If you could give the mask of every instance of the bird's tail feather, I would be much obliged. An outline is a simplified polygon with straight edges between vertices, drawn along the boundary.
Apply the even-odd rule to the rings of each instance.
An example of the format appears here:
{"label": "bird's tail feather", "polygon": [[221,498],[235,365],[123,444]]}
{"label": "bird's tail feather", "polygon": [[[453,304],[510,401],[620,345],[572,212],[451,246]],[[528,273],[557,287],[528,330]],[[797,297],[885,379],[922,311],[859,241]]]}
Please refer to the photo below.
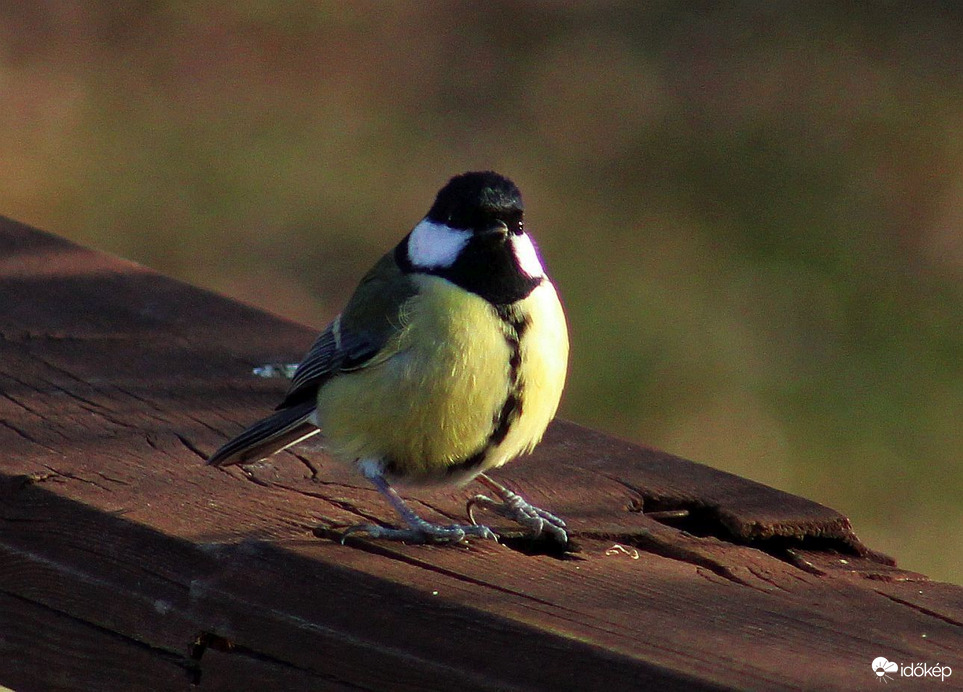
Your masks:
{"label": "bird's tail feather", "polygon": [[260,460],[270,456],[321,431],[309,420],[314,410],[315,405],[313,401],[283,409],[268,417],[255,423],[218,449],[208,460],[208,464],[220,467]]}

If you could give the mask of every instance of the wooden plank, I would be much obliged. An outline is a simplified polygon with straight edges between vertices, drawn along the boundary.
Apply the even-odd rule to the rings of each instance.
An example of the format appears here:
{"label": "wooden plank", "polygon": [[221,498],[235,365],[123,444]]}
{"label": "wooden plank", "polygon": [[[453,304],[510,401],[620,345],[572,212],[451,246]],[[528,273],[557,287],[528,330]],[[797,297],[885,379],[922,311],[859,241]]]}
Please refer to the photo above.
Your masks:
{"label": "wooden plank", "polygon": [[[557,422],[536,454],[499,471],[499,478],[569,521],[581,550],[573,555],[545,554],[544,547],[522,538],[452,547],[395,545],[354,538],[344,545],[333,539],[339,528],[361,521],[395,522],[390,509],[357,475],[316,451],[286,453],[246,471],[207,468],[202,457],[275,403],[286,384],[250,376],[254,364],[298,359],[313,339],[313,331],[12,222],[0,223],[0,450],[0,596],[2,629],[17,628],[15,651],[39,653],[0,659],[0,682],[18,689],[53,689],[71,674],[75,689],[101,689],[103,659],[86,656],[107,633],[153,663],[111,670],[124,689],[183,689],[186,683],[225,690],[255,679],[265,688],[468,689],[556,688],[565,689],[851,689],[875,684],[871,660],[942,663],[959,671],[938,689],[963,687],[963,589],[906,572],[860,543],[843,515],[821,505],[654,450],[641,448],[567,422]],[[463,519],[471,488],[405,490],[425,514]],[[70,625],[57,644],[70,654],[61,665],[41,641],[55,620]],[[157,668],[156,684],[144,686],[142,672]]]}
{"label": "wooden plank", "polygon": [[58,610],[47,608],[29,599],[0,592],[0,690],[9,688],[18,692],[64,692],[81,689],[123,692],[127,690],[170,689],[187,689],[196,676],[196,671],[186,666],[184,660],[165,651],[152,650],[149,646],[113,631],[103,629]]}

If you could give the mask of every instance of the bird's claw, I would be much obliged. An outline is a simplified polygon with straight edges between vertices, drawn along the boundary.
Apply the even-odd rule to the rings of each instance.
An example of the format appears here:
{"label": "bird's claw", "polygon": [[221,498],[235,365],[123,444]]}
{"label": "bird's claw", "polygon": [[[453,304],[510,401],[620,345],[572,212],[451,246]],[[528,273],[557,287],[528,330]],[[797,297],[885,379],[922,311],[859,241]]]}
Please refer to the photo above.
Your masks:
{"label": "bird's claw", "polygon": [[474,508],[477,506],[487,508],[501,516],[512,520],[524,527],[530,529],[535,537],[546,535],[550,536],[561,544],[568,544],[568,535],[565,529],[566,525],[562,519],[547,511],[534,506],[517,494],[506,490],[504,499],[501,503],[485,495],[478,494],[468,500],[466,508],[469,519],[475,526]]}

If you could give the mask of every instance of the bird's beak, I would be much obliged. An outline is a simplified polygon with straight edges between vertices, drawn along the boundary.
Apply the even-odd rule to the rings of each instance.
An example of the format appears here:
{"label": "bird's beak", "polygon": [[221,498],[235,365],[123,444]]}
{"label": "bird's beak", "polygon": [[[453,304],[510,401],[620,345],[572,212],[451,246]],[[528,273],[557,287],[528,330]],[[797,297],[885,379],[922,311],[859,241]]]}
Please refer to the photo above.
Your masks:
{"label": "bird's beak", "polygon": [[501,220],[497,220],[489,227],[483,231],[483,234],[488,235],[497,235],[506,236],[510,233],[507,224]]}

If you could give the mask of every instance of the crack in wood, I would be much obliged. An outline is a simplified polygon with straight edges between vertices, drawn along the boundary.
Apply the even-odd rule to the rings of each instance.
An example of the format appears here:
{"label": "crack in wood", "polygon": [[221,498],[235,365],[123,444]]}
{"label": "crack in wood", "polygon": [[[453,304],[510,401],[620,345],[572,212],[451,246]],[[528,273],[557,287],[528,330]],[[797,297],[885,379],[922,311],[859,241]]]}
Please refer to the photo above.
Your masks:
{"label": "crack in wood", "polygon": [[[111,388],[135,400],[148,406],[152,411],[156,412],[159,418],[165,421],[170,422],[168,415],[171,409],[162,407],[156,401],[141,396],[115,383],[111,383]],[[212,425],[208,421],[197,417],[185,410],[179,410],[180,413],[193,422],[198,424],[221,437],[229,437],[223,430]]]}
{"label": "crack in wood", "polygon": [[[136,394],[132,390],[122,387],[115,383],[111,383],[110,388],[115,390],[137,401],[146,405],[157,414],[157,417],[166,422],[172,422],[169,416],[170,408],[166,408],[159,405],[156,400],[149,399]],[[229,437],[223,430],[210,424],[207,420],[200,418],[185,410],[181,409],[178,412],[189,420],[224,438]]]}
{"label": "crack in wood", "polygon": [[893,561],[887,557],[853,544],[853,539],[840,535],[830,535],[818,532],[814,533],[802,528],[796,534],[783,534],[773,533],[764,537],[747,537],[736,534],[721,517],[717,508],[693,501],[649,501],[645,502],[645,509],[633,509],[629,511],[638,511],[662,525],[685,532],[699,538],[710,538],[760,551],[800,570],[819,576],[824,576],[826,572],[800,556],[796,549],[805,549],[823,552],[864,557],[884,565],[894,565]]}
{"label": "crack in wood", "polygon": [[108,422],[123,429],[138,432],[142,432],[142,426],[129,423],[109,413],[110,410],[96,405],[87,405],[87,400],[72,394],[66,390],[61,390],[79,401],[78,406],[85,411],[94,415],[98,416]]}
{"label": "crack in wood", "polygon": [[[282,483],[269,482],[257,477],[254,473],[242,466],[241,471],[244,478],[258,486],[271,489],[291,492],[314,499],[321,500],[342,510],[355,515],[368,522],[385,525],[385,521],[374,514],[364,511],[347,499],[329,497],[320,493],[305,490]],[[360,486],[355,486],[332,482],[323,482],[322,485],[344,487],[350,489],[360,489]],[[313,527],[314,532],[317,536],[319,528],[324,535],[319,537],[330,538],[326,532],[333,530],[333,527]]]}
{"label": "crack in wood", "polygon": [[770,584],[775,588],[786,593],[792,593],[792,590],[787,588],[775,580],[768,574],[763,571],[752,566],[747,567],[748,572],[762,582]]}
{"label": "crack in wood", "polygon": [[[49,379],[38,376],[38,379],[46,384],[53,389],[66,395],[86,405],[85,410],[102,414],[103,410],[112,413],[117,413],[117,411],[102,404],[82,396],[76,392],[69,389]],[[92,387],[88,383],[80,381],[88,388],[100,394],[104,393]]]}
{"label": "crack in wood", "polygon": [[169,663],[185,670],[191,680],[195,677],[196,662],[184,654],[132,637],[113,629],[103,626],[64,610],[52,607],[44,602],[28,598],[20,594],[4,589],[0,589],[0,593],[8,597],[55,614],[87,628],[94,630],[100,634],[146,651],[153,656],[157,656]]}
{"label": "crack in wood", "polygon": [[643,551],[663,557],[706,569],[723,578],[733,583],[751,588],[758,588],[746,580],[740,577],[728,566],[696,551],[681,545],[675,540],[666,536],[658,536],[652,531],[644,534],[626,534],[621,540]]}
{"label": "crack in wood", "polygon": [[920,605],[878,590],[874,589],[876,593],[896,603],[910,608],[920,613],[934,618],[948,624],[958,627],[963,627],[963,621],[958,620]]}
{"label": "crack in wood", "polygon": [[114,389],[131,398],[141,403],[148,405],[151,409],[165,414],[167,411],[161,407],[154,401],[136,394],[130,390],[115,384],[112,385]]}
{"label": "crack in wood", "polygon": [[149,432],[145,432],[144,435],[146,441],[149,446],[156,451],[164,452],[163,448],[158,444],[155,434]]}
{"label": "crack in wood", "polygon": [[119,485],[128,486],[131,484],[126,481],[118,478],[115,478],[95,469],[94,473],[109,482],[114,483]]}
{"label": "crack in wood", "polygon": [[[554,609],[559,609],[573,612],[556,602],[551,602],[514,589],[497,585],[417,558],[394,549],[390,544],[376,541],[356,540],[352,543],[358,548],[367,552],[398,561],[439,575],[448,577],[464,583],[493,590],[502,593],[518,597],[531,602]],[[465,547],[464,550],[471,551],[471,547]]]}
{"label": "crack in wood", "polygon": [[63,453],[45,444],[17,426],[5,420],[0,419],[0,425],[8,429],[23,439],[52,453],[62,455]]}
{"label": "crack in wood", "polygon": [[[8,393],[9,392],[0,392],[0,396],[14,404],[21,409],[38,418],[43,425],[45,430],[49,430],[61,438],[69,442],[73,442],[72,438],[59,429],[56,425],[51,424],[50,420],[46,414],[27,405]],[[11,377],[13,381],[36,392],[35,388]],[[63,454],[60,451],[47,447],[41,443],[37,442],[34,443],[58,454]],[[0,420],[0,422],[6,422],[10,426],[9,421],[4,421]]]}
{"label": "crack in wood", "polygon": [[[218,590],[216,596],[220,600],[231,603],[238,612],[256,611],[261,615],[286,623],[291,627],[337,642],[341,647],[346,645],[367,653],[390,657],[410,665],[415,664],[427,671],[433,671],[442,678],[449,677],[453,679],[471,679],[472,674],[458,667],[458,661],[442,661],[411,650],[403,642],[393,645],[387,642],[353,634],[344,628],[330,626],[284,610],[253,603],[230,592]],[[235,642],[231,653],[245,652],[274,659],[269,655],[241,646]],[[476,681],[478,688],[491,687],[491,681],[484,676]],[[315,670],[304,669],[309,673],[321,677]],[[200,585],[195,582],[192,586],[192,591]],[[333,676],[326,679],[337,680]]]}
{"label": "crack in wood", "polygon": [[204,452],[187,437],[179,433],[173,433],[183,445],[206,463],[208,455]]}
{"label": "crack in wood", "polygon": [[319,471],[308,458],[295,452],[291,452],[293,456],[305,466],[310,472],[310,480],[316,480],[319,475]]}
{"label": "crack in wood", "polygon": [[189,653],[189,657],[195,664],[192,670],[192,677],[191,684],[198,687],[202,681],[202,672],[201,662],[206,651],[210,649],[229,653],[233,651],[235,646],[233,642],[226,638],[215,634],[211,632],[200,632],[195,637],[188,649]]}
{"label": "crack in wood", "polygon": [[[125,420],[113,409],[78,393],[50,379],[38,376],[39,380],[54,390],[64,394],[76,402],[79,408],[88,413],[95,415],[120,428],[145,434],[141,425],[130,423]],[[148,404],[164,420],[168,420],[164,414],[169,413],[153,402],[114,384],[104,387],[96,387],[68,370],[54,364],[38,355],[34,354],[41,363],[51,370],[78,383],[109,400],[114,398],[114,393],[119,392],[139,402]],[[43,413],[25,404],[6,392],[0,392],[3,397],[24,410],[42,419],[47,419]],[[206,461],[207,456],[191,443],[187,437],[177,435],[185,446]],[[218,434],[223,433],[203,420],[184,412],[187,418]],[[17,431],[22,437],[41,446],[49,451],[61,454],[57,450],[45,445],[18,428]],[[13,376],[5,374],[13,381],[24,387],[36,391],[35,385],[23,381]],[[65,439],[71,439],[53,425],[49,428]],[[149,437],[146,442],[154,449],[160,449]],[[0,421],[8,427],[14,427],[6,421]]]}
{"label": "crack in wood", "polygon": [[217,651],[235,656],[239,656],[265,663],[314,678],[319,685],[325,682],[336,683],[341,687],[351,687],[362,688],[352,685],[339,678],[321,673],[295,664],[291,662],[239,644],[227,638],[210,631],[202,631],[195,636],[193,641],[188,648],[190,661],[194,662],[192,685],[198,687],[203,684],[203,660],[205,653],[209,650]]}
{"label": "crack in wood", "polygon": [[890,557],[865,548],[852,532],[847,519],[839,515],[837,521],[798,525],[752,524],[752,535],[741,534],[739,525],[734,527],[718,506],[701,501],[679,497],[675,498],[657,497],[642,488],[615,475],[597,470],[593,472],[627,489],[637,497],[630,502],[628,511],[640,513],[664,526],[683,531],[700,538],[711,537],[724,542],[757,550],[810,574],[823,576],[827,573],[801,557],[795,550],[803,548],[829,553],[834,552],[862,557],[882,565],[895,566],[895,561]]}
{"label": "crack in wood", "polygon": [[[25,485],[36,484],[42,484],[49,481],[60,481],[65,482],[71,480],[86,484],[91,485],[107,492],[111,492],[110,488],[99,483],[91,479],[81,476],[69,471],[58,469],[47,464],[41,464],[49,471],[46,473],[33,473],[22,477]],[[96,475],[109,482],[124,486],[128,486],[131,484],[126,481],[111,477],[99,471],[93,471]]]}
{"label": "crack in wood", "polygon": [[[108,382],[100,388],[67,369],[55,364],[40,353],[31,350],[31,356],[52,371],[65,377],[102,396],[107,400],[115,399],[115,393],[118,392],[148,406],[159,415],[162,420],[169,421],[167,415],[170,411],[161,406],[154,400],[138,395],[114,382]],[[133,425],[113,416],[108,416],[104,412],[116,413],[118,412],[93,400],[86,398],[48,378],[39,377],[44,383],[93,408],[81,407],[89,412],[99,415],[114,424],[130,430],[141,430],[140,426]],[[225,433],[204,419],[182,410],[182,415],[221,437],[226,437]],[[8,374],[9,377],[23,386],[35,389],[35,387]],[[35,411],[30,411],[36,415],[42,415]]]}
{"label": "crack in wood", "polygon": [[[18,400],[18,399],[6,392],[0,392],[0,396],[1,396],[25,411],[35,416],[43,418],[43,414],[24,403]],[[13,377],[7,376],[8,378],[28,389],[32,391],[36,391],[36,389],[33,385],[29,385]]]}
{"label": "crack in wood", "polygon": [[53,477],[61,477],[67,479],[72,480],[91,485],[107,492],[111,492],[110,488],[88,478],[85,478],[69,471],[60,470],[47,464],[43,464],[51,473],[42,479],[34,482],[41,483]]}
{"label": "crack in wood", "polygon": [[70,342],[84,343],[113,342],[137,342],[143,337],[136,334],[75,334],[64,332],[44,332],[25,329],[14,335],[0,331],[0,341],[15,344],[24,344],[33,341]]}
{"label": "crack in wood", "polygon": [[64,368],[54,364],[48,359],[34,349],[29,351],[31,357],[41,363],[46,367],[55,372],[65,376],[74,381],[99,393],[105,393],[99,389],[88,381],[72,372]]}
{"label": "crack in wood", "polygon": [[826,576],[827,571],[819,567],[809,560],[804,557],[800,552],[793,548],[788,547],[784,549],[785,561],[789,564],[794,566],[803,571],[816,576]]}

